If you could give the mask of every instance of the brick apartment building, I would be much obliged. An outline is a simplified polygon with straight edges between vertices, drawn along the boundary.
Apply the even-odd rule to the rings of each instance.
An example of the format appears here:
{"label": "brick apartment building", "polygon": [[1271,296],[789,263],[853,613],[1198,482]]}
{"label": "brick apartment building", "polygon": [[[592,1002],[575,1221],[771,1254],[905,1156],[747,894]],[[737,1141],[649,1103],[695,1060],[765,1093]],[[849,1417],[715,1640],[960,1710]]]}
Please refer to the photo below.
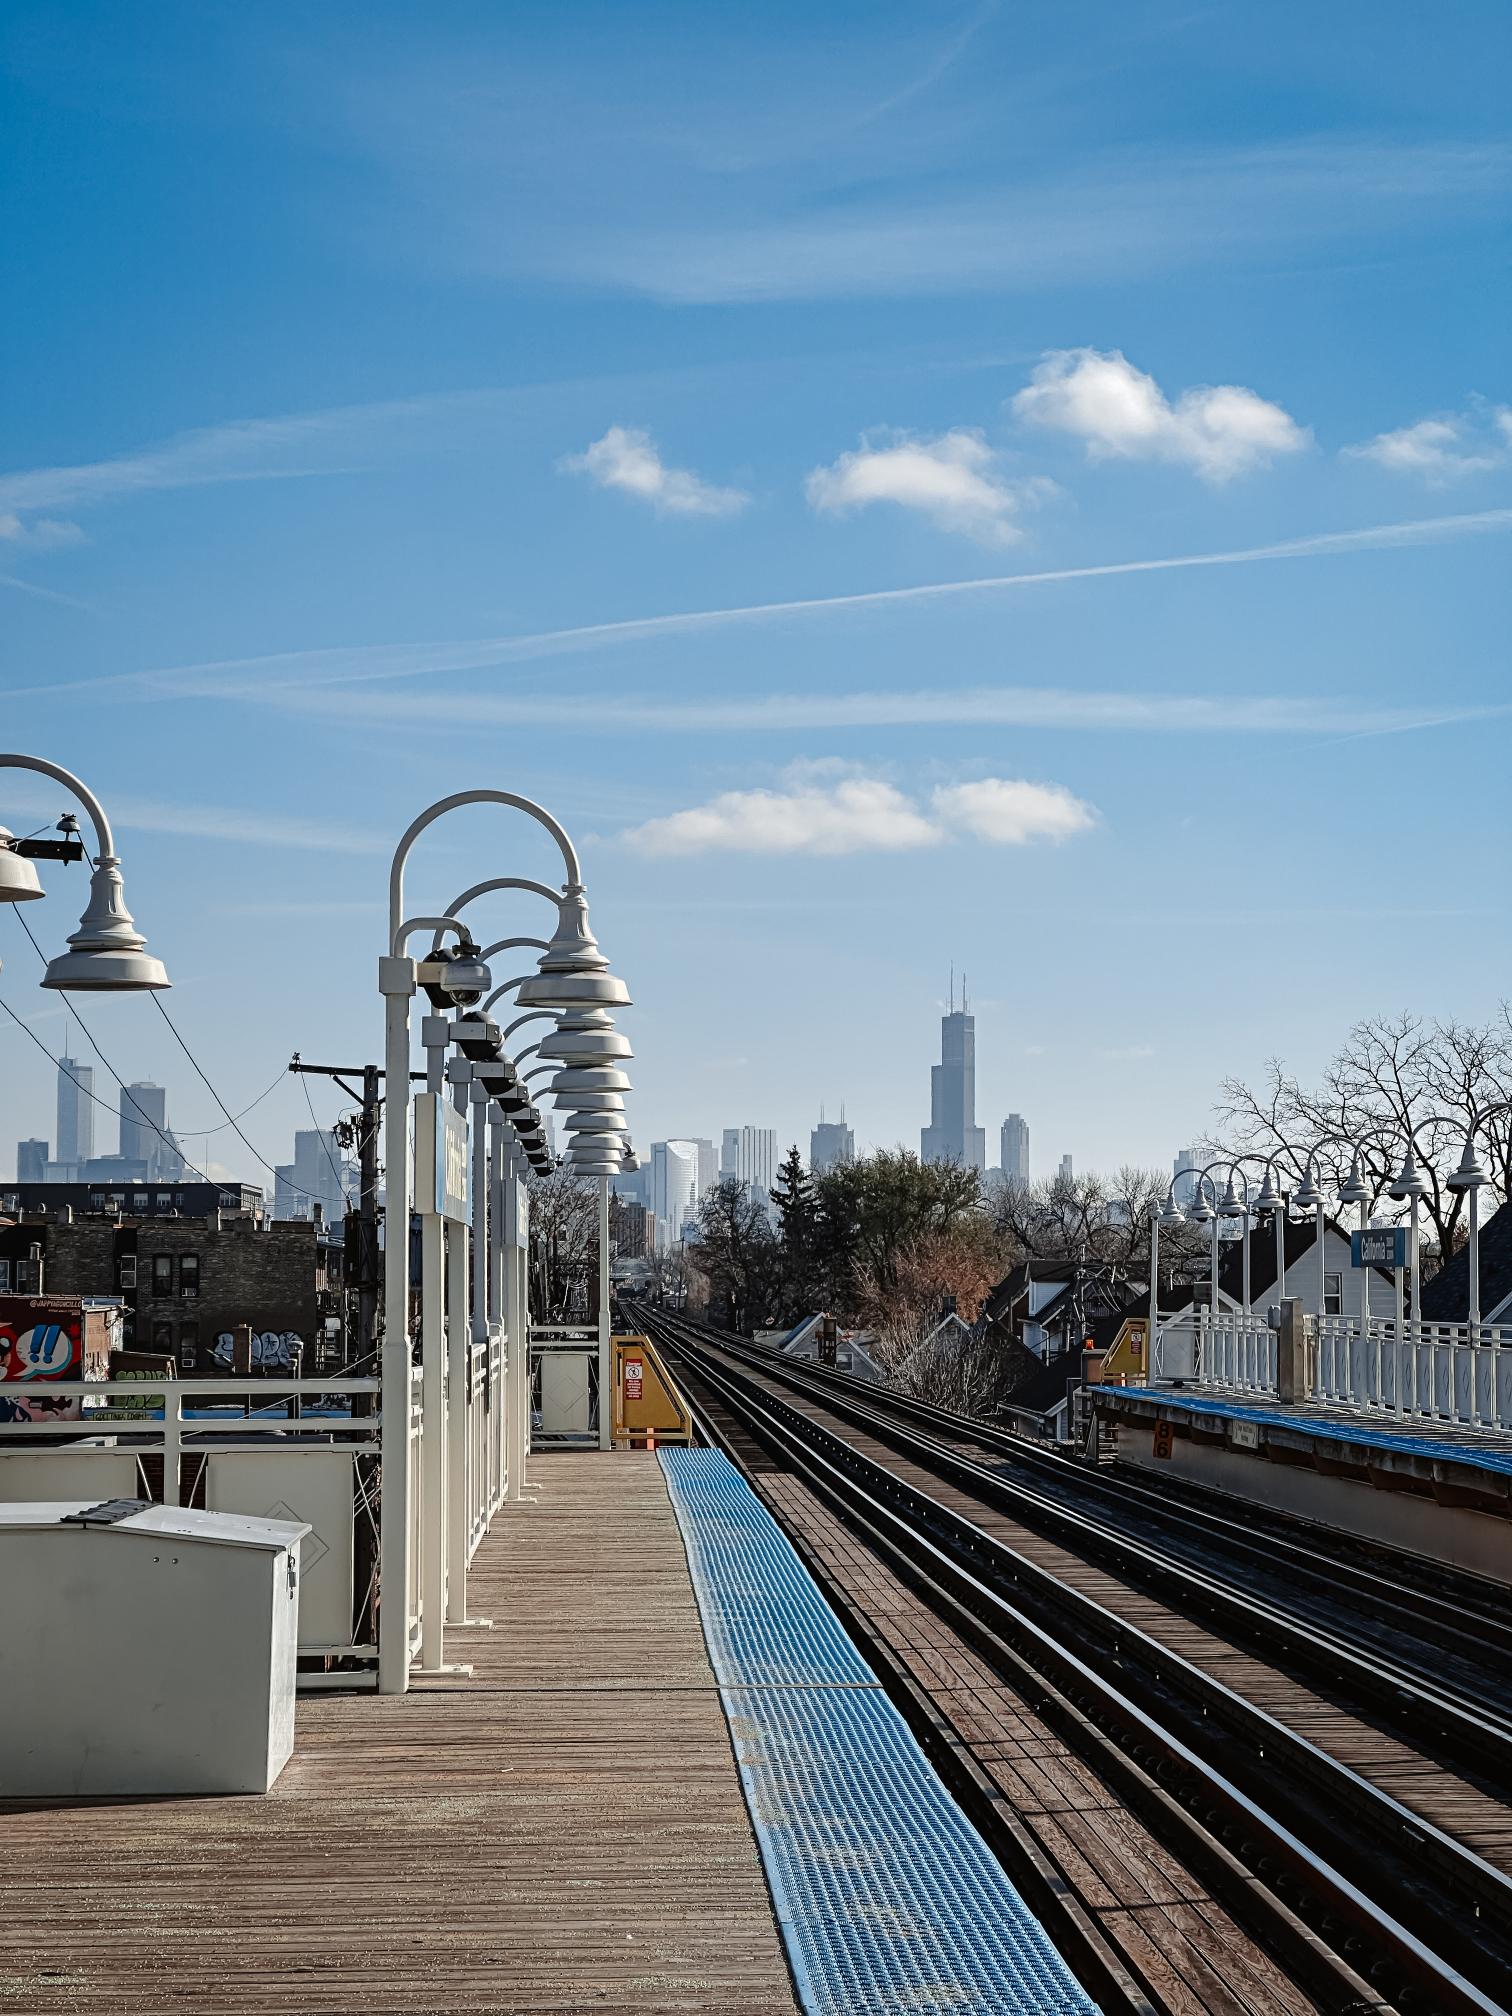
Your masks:
{"label": "brick apartment building", "polygon": [[289,1373],[331,1370],[342,1362],[345,1309],[341,1247],[330,1243],[310,1221],[260,1222],[249,1214],[134,1218],[74,1213],[66,1206],[59,1212],[0,1219],[0,1292],[119,1298],[123,1304],[126,1349],[172,1356],[186,1377],[231,1370],[230,1342],[241,1325],[253,1332],[253,1369]]}

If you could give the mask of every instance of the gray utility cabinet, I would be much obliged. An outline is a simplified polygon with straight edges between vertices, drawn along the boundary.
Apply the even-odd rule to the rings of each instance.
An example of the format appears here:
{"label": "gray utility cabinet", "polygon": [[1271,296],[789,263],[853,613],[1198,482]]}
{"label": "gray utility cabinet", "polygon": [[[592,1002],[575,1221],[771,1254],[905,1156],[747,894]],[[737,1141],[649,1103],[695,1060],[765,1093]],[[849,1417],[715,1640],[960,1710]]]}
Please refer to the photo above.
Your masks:
{"label": "gray utility cabinet", "polygon": [[266,1792],[293,1749],[300,1542],[311,1529],[304,1524],[127,1501],[0,1504],[0,1727],[0,1795],[50,1797]]}

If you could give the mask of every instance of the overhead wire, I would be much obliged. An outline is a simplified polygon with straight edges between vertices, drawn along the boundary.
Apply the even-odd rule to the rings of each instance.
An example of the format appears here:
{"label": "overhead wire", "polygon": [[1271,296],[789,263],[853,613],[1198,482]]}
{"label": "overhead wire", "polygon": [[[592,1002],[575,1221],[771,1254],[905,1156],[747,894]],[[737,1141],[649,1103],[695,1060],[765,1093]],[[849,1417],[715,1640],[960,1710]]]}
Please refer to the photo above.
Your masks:
{"label": "overhead wire", "polygon": [[[179,1045],[225,1117],[225,1124],[231,1127],[253,1158],[278,1181],[283,1180],[295,1194],[309,1198],[313,1202],[323,1202],[315,1193],[306,1190],[286,1178],[280,1179],[278,1169],[264,1158],[246,1136],[240,1125],[238,1116],[232,1114],[206,1075],[165,1009],[158,994],[154,991],[151,998]],[[188,1168],[204,1182],[218,1185],[218,1180],[210,1177],[185,1157],[178,1141],[133,1102],[137,1117],[174,1151]],[[125,1082],[107,1057],[75,1006],[65,993],[65,1005],[93,1050],[122,1092],[126,1091]],[[7,1013],[43,1051],[58,1069],[62,1070],[62,1061],[52,1054],[24,1021],[6,1004],[0,1004],[5,1005]],[[18,914],[18,919],[39,956],[46,964],[46,955],[24,918]],[[112,1109],[89,1090],[87,1097],[107,1110],[113,1110],[121,1117],[119,1108]],[[268,1094],[264,1093],[255,1104]],[[87,1090],[82,1085],[79,1090]]]}

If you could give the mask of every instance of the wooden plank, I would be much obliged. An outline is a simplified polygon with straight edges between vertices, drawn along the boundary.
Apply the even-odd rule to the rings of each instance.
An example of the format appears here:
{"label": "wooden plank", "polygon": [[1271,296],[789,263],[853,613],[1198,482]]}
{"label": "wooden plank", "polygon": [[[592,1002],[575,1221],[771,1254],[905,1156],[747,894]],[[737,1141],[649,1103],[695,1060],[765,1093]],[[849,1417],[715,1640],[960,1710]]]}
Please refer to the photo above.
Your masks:
{"label": "wooden plank", "polygon": [[473,1563],[469,1608],[496,1621],[493,1632],[447,1633],[448,1656],[474,1662],[474,1678],[393,1698],[324,1695],[300,1701],[296,1753],[269,1797],[0,1809],[8,1867],[37,1873],[8,1893],[0,2001],[5,2016],[141,2016],[162,2010],[202,2016],[482,2016],[482,2012],[731,2010],[749,2016],[792,2016],[795,2005],[704,1642],[679,1531],[654,1457],[569,1453],[532,1463],[540,1504],[504,1509]]}

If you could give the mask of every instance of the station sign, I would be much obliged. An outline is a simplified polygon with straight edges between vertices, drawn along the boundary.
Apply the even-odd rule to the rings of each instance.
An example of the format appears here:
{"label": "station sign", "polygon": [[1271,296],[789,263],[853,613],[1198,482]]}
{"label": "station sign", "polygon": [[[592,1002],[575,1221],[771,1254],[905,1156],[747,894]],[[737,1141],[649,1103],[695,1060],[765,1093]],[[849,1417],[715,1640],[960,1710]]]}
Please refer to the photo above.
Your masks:
{"label": "station sign", "polygon": [[443,1094],[421,1093],[414,1101],[415,1183],[415,1208],[421,1213],[465,1224],[469,1219],[471,1190],[467,1122]]}
{"label": "station sign", "polygon": [[1408,1265],[1408,1230],[1405,1226],[1358,1228],[1351,1233],[1351,1259],[1353,1269],[1375,1268],[1399,1271]]}

